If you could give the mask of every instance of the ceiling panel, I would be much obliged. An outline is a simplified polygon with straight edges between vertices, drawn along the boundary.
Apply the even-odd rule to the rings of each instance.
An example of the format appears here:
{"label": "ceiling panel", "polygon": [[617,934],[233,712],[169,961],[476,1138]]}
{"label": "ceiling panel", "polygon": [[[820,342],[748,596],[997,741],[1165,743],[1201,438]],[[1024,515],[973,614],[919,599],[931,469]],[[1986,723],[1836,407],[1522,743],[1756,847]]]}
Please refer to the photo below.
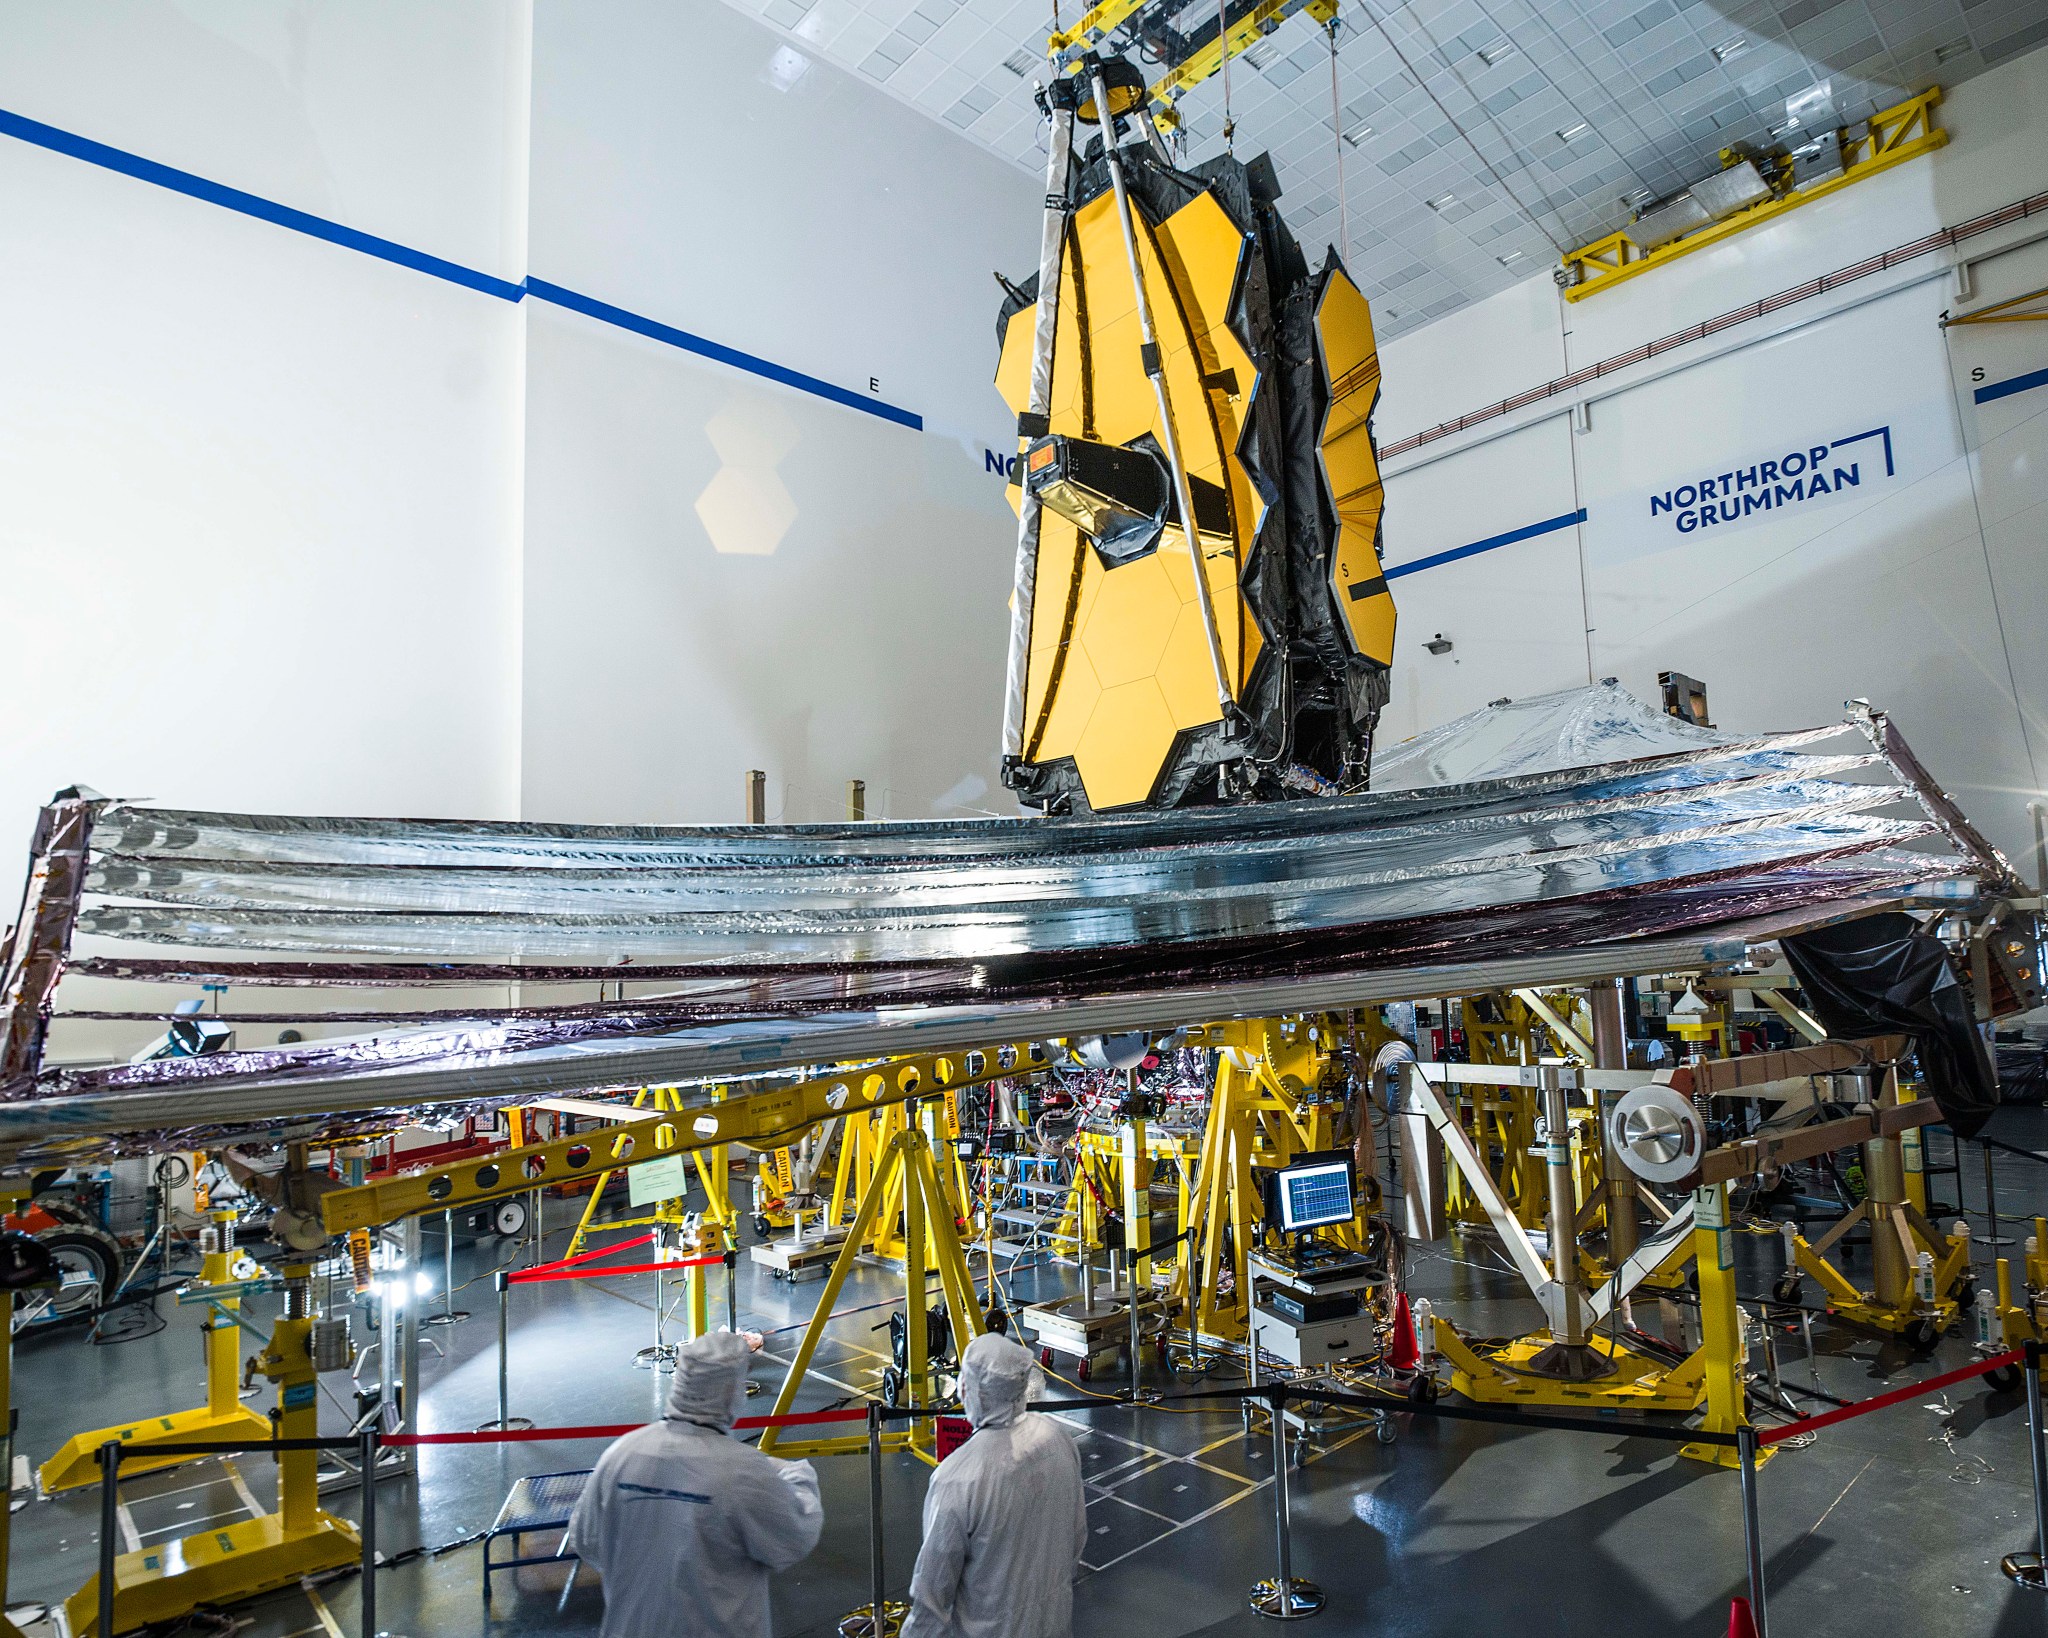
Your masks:
{"label": "ceiling panel", "polygon": [[[1344,1],[1334,55],[1322,29],[1300,16],[1230,66],[1227,114],[1240,155],[1271,151],[1282,180],[1286,220],[1314,257],[1334,243],[1373,302],[1382,336],[1392,336],[1501,289],[1627,221],[1632,203],[1673,192],[1715,168],[1717,150],[1735,140],[1764,144],[1785,121],[1785,98],[1827,81],[1840,119],[1850,122],[1935,83],[1948,86],[2048,39],[2041,0],[1447,0]],[[1050,0],[727,0],[781,32],[798,51],[834,62],[1033,174],[1043,169],[1042,132],[1031,98],[1055,15]],[[1183,100],[1188,155],[1201,159],[1224,145],[1225,79],[1217,75]],[[1082,8],[1063,2],[1058,16],[1071,25]]]}

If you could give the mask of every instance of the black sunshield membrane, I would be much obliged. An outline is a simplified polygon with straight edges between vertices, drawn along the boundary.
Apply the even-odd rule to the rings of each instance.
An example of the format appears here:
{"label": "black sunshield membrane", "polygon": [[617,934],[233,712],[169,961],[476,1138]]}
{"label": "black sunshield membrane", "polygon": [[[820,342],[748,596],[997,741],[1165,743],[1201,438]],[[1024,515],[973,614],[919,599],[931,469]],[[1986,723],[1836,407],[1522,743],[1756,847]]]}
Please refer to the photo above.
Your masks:
{"label": "black sunshield membrane", "polygon": [[1888,912],[1784,938],[1784,948],[1817,1020],[1835,1037],[1853,1039],[1903,1031],[1912,1037],[1927,1088],[1958,1137],[1975,1137],[1999,1103],[1996,1074],[1972,1013],[1967,989],[1956,974],[1942,945],[1909,915]]}

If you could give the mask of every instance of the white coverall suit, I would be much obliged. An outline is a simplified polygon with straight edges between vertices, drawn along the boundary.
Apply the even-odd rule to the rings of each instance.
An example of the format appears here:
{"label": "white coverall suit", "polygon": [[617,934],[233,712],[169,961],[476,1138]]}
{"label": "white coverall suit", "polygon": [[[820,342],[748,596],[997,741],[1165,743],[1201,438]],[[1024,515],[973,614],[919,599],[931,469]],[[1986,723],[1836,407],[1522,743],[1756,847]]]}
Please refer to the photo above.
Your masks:
{"label": "white coverall suit", "polygon": [[742,1335],[714,1332],[680,1350],[665,1420],[624,1435],[603,1453],[573,1514],[564,1546],[604,1575],[604,1638],[770,1638],[769,1576],[802,1560],[819,1540],[823,1521],[816,1474],[808,1462],[778,1460],[728,1436],[744,1402],[751,1347]]}
{"label": "white coverall suit", "polygon": [[1087,1534],[1082,1473],[1074,1437],[1051,1416],[1024,1413],[1039,1372],[1029,1353],[1013,1340],[989,1333],[970,1342],[962,1357],[961,1393],[974,1435],[939,1466],[928,1487],[923,1516],[923,1539],[911,1585],[912,1608],[902,1638],[1072,1638],[1073,1583]]}

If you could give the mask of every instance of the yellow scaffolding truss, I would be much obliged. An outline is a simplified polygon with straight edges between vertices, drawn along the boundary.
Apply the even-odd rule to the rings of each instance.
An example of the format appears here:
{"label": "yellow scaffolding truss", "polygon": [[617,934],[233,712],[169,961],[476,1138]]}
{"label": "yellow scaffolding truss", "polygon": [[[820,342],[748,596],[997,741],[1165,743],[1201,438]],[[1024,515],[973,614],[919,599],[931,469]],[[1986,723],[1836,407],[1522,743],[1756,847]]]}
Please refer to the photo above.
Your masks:
{"label": "yellow scaffolding truss", "polygon": [[[1577,302],[1652,268],[1717,242],[1947,144],[1948,134],[1934,124],[1933,111],[1943,98],[1936,86],[1841,133],[1842,171],[1795,189],[1785,189],[1745,209],[1649,250],[1642,249],[1622,230],[1566,253],[1561,260],[1567,282],[1563,292],[1566,301]],[[1782,175],[1786,162],[1761,162],[1784,189]]]}

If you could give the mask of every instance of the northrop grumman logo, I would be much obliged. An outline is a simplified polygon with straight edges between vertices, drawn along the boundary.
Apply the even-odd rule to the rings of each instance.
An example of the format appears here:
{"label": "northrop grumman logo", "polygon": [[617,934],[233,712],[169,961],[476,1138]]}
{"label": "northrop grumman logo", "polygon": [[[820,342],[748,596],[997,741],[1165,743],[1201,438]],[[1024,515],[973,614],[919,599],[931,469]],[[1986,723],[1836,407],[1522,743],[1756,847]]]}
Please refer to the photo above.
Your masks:
{"label": "northrop grumman logo", "polygon": [[1677,531],[1684,534],[1798,506],[1879,478],[1875,463],[1882,458],[1882,477],[1891,478],[1895,471],[1889,426],[1818,444],[1693,481],[1648,498],[1651,518],[1668,517]]}

